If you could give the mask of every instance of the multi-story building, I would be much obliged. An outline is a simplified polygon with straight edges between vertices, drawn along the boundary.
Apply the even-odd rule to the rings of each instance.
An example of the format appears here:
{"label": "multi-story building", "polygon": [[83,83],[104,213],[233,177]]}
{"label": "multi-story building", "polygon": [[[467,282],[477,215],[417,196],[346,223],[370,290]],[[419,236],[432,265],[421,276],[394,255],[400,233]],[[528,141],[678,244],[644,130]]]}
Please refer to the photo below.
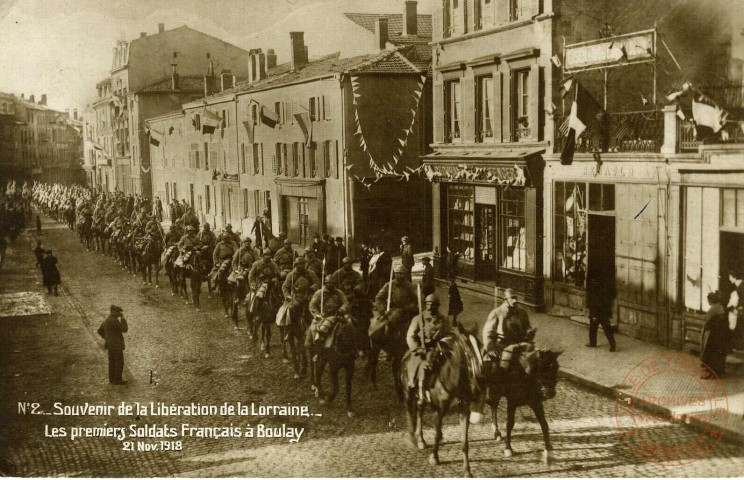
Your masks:
{"label": "multi-story building", "polygon": [[[700,147],[690,123],[690,98],[704,92],[735,115],[740,114],[741,82],[741,11],[724,2],[665,1],[651,2],[500,0],[445,0],[434,21],[434,152],[425,159],[433,186],[434,203],[442,207],[434,216],[434,242],[442,274],[447,274],[446,249],[462,254],[457,275],[468,287],[492,293],[495,287],[516,289],[527,305],[586,321],[586,273],[608,268],[606,292],[617,291],[613,320],[624,331],[646,339],[681,347],[700,330],[694,311],[705,310],[703,290],[727,287],[712,276],[722,273],[715,258],[704,270],[699,256],[681,253],[686,248],[700,248],[700,236],[685,237],[685,229],[700,223],[700,218],[679,218],[700,207],[700,191],[684,189],[688,172],[743,164],[739,147]],[[560,163],[568,129],[567,116],[576,96],[579,84],[604,111],[582,136],[571,164]],[[719,190],[732,183],[733,176],[695,176],[718,185],[707,194],[712,210],[721,213],[721,229],[730,232],[738,226],[729,219],[736,192]],[[723,260],[743,244],[728,238],[714,241],[707,251]],[[667,112],[668,94],[689,82],[693,87]],[[737,125],[729,124],[712,143],[737,141]],[[690,35],[684,24],[693,18],[704,37]],[[699,258],[693,267],[705,272],[707,287],[698,271],[682,268],[688,258]],[[697,301],[685,296],[691,278],[697,283]]]}
{"label": "multi-story building", "polygon": [[400,235],[408,234],[419,249],[429,244],[428,186],[415,172],[420,165],[419,155],[426,152],[430,127],[430,91],[427,79],[430,63],[430,16],[417,15],[415,2],[407,2],[404,15],[345,14],[342,21],[359,35],[354,47],[310,61],[302,32],[291,32],[291,61],[278,65],[273,51],[252,50],[248,63],[248,81],[231,88],[225,76],[205,81],[220,83],[221,92],[184,105],[182,110],[147,121],[155,140],[151,150],[154,194],[167,201],[187,199],[203,220],[218,226],[230,223],[247,235],[255,219],[266,209],[270,212],[274,234],[284,230],[297,245],[309,245],[315,233],[344,237],[352,250],[356,239],[397,245]]}
{"label": "multi-story building", "polygon": [[[221,69],[233,71],[238,77],[246,78],[248,52],[211,36],[185,26],[166,31],[163,24],[158,24],[158,34],[149,35],[142,31],[139,38],[131,41],[118,41],[114,48],[110,76],[98,84],[99,98],[94,107],[101,120],[99,134],[104,141],[104,150],[109,153],[112,165],[102,169],[103,174],[110,168],[113,187],[124,192],[151,196],[148,149],[143,147],[143,138],[147,139],[143,122],[145,118],[170,111],[177,105],[193,98],[193,92],[182,90],[179,85],[171,84],[176,65],[181,78],[187,83],[194,76],[204,75],[210,64],[216,62]],[[164,84],[171,85],[171,89],[161,89]]]}
{"label": "multi-story building", "polygon": [[70,118],[69,111],[61,112],[47,107],[47,97],[44,93],[37,104],[34,94],[27,99],[22,94],[20,98],[10,94],[0,94],[0,162],[3,178],[32,179],[64,183],[78,183],[82,181],[82,171],[80,167],[82,157],[80,125],[76,118]]}

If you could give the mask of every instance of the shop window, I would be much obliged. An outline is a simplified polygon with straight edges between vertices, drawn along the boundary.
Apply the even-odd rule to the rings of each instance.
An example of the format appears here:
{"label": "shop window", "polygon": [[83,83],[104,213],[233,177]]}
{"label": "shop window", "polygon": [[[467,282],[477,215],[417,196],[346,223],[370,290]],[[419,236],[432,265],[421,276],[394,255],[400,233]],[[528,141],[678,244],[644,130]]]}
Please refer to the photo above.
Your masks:
{"label": "shop window", "polygon": [[445,118],[445,122],[447,126],[446,139],[448,143],[460,138],[461,100],[460,81],[450,81],[445,84],[446,105]]}
{"label": "shop window", "polygon": [[473,261],[475,256],[474,247],[474,191],[473,187],[467,186],[449,185],[447,193],[448,197],[448,223],[449,227],[448,246],[451,251],[460,253],[463,260],[469,261]]}
{"label": "shop window", "polygon": [[562,182],[556,182],[554,192],[554,225],[553,280],[584,288],[585,283],[587,260],[586,227],[586,187],[584,183]]}
{"label": "shop window", "polygon": [[501,223],[501,266],[510,269],[524,271],[526,268],[526,237],[524,191],[523,189],[516,189],[508,188],[503,191],[501,202],[501,215],[500,219]]}
{"label": "shop window", "polygon": [[484,76],[477,79],[476,91],[477,93],[477,131],[476,140],[481,142],[485,139],[493,139],[493,133],[492,123],[493,113],[493,76]]}

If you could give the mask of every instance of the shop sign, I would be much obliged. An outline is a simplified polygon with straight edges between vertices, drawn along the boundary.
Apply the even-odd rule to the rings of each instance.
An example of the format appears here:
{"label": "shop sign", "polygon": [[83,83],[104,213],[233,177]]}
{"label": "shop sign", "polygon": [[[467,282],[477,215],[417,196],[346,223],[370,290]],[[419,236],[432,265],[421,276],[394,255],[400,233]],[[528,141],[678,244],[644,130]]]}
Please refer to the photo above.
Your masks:
{"label": "shop sign", "polygon": [[429,167],[434,173],[433,178],[442,181],[481,181],[501,185],[525,186],[527,182],[523,167],[516,165],[512,167],[477,167],[464,164],[457,165],[429,165]]}
{"label": "shop sign", "polygon": [[655,30],[650,30],[622,35],[565,46],[565,72],[569,73],[598,68],[609,68],[633,63],[652,62],[656,57]]}
{"label": "shop sign", "polygon": [[599,167],[596,164],[592,165],[583,165],[583,176],[588,177],[606,177],[617,178],[640,179],[654,179],[655,169],[649,166],[631,165],[610,165],[604,164]]}

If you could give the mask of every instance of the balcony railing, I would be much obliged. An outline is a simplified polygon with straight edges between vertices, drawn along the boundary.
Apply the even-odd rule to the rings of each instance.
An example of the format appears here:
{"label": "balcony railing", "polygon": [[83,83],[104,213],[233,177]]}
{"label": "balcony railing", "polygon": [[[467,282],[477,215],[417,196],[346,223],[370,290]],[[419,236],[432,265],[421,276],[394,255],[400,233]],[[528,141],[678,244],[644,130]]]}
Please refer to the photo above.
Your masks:
{"label": "balcony railing", "polygon": [[[576,144],[576,153],[599,152],[660,152],[664,139],[664,116],[662,111],[647,111],[612,113],[600,115],[590,124]],[[568,131],[568,117],[555,115],[555,142],[556,152],[562,151]]]}

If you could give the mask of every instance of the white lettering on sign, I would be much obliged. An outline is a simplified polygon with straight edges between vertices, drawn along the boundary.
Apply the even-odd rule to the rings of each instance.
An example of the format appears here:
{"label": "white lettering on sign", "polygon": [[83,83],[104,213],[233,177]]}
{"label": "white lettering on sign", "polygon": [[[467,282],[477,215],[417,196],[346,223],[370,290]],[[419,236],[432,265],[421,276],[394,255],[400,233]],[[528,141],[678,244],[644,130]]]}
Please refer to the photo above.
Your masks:
{"label": "white lettering on sign", "polygon": [[565,68],[566,72],[577,71],[602,66],[620,66],[624,62],[652,61],[655,57],[656,49],[653,31],[624,35],[565,46]]}

